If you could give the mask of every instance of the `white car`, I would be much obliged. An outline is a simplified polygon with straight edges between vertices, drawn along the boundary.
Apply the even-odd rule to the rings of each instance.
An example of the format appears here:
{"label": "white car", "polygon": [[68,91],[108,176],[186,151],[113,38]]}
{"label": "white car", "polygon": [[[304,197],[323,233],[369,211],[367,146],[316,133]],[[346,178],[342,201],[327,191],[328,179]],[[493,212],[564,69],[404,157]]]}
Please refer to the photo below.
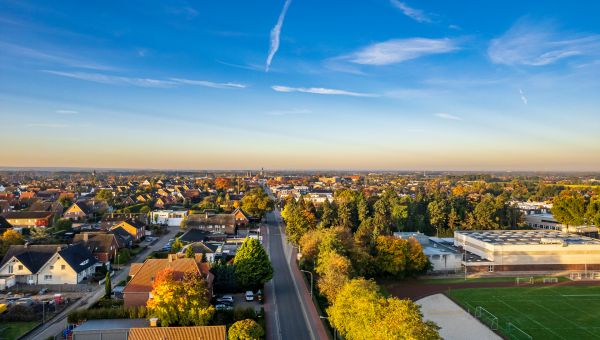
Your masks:
{"label": "white car", "polygon": [[247,291],[245,295],[246,302],[247,301],[253,301],[254,299],[254,293],[251,291]]}
{"label": "white car", "polygon": [[230,295],[225,295],[221,297],[216,299],[217,302],[224,302],[233,303],[234,301],[233,297]]}

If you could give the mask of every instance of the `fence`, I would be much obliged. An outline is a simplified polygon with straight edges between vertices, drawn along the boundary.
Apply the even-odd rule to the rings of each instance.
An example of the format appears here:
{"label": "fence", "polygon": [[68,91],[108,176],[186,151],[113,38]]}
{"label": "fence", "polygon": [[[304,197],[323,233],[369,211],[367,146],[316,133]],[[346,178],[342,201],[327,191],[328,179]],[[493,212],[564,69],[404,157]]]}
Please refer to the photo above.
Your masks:
{"label": "fence", "polygon": [[503,335],[508,339],[521,340],[531,340],[534,338],[511,322],[507,320],[500,320],[497,316],[481,306],[473,306],[465,302],[464,306],[469,314],[471,314],[491,329]]}

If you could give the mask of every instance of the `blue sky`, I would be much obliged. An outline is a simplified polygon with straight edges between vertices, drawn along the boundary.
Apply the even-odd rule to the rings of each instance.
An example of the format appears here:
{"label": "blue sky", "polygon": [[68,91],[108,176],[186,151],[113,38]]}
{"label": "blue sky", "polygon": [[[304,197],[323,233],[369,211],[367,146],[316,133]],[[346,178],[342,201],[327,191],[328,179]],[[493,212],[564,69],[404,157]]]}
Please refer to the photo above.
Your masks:
{"label": "blue sky", "polygon": [[597,19],[600,3],[585,1],[505,1],[501,2],[368,0],[364,1],[142,1],[64,1],[56,3],[0,0],[0,119],[2,123],[0,166],[47,166],[218,169],[231,168],[314,169],[569,170],[598,170],[600,166],[600,23]]}

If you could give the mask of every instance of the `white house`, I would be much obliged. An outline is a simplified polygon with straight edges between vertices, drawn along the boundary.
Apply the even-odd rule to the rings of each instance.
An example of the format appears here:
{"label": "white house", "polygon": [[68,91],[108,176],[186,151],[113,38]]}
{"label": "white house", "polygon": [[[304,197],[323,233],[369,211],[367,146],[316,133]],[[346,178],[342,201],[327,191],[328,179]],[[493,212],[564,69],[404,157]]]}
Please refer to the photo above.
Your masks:
{"label": "white house", "polygon": [[180,226],[181,222],[188,216],[188,212],[186,211],[163,210],[151,211],[151,223],[158,224],[165,224],[169,226]]}
{"label": "white house", "polygon": [[0,277],[7,275],[14,275],[16,283],[29,284],[76,284],[89,277],[93,274],[98,263],[89,250],[81,244],[69,245],[71,246],[59,245],[14,245],[10,247],[5,256],[0,263]]}

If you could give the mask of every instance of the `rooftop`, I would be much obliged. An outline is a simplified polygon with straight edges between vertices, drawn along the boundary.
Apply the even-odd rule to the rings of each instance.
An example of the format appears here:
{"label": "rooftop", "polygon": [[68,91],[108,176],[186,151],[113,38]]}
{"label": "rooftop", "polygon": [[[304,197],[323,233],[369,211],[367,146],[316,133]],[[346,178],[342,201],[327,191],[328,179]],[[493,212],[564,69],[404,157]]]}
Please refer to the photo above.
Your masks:
{"label": "rooftop", "polygon": [[600,240],[574,234],[557,231],[547,230],[482,230],[478,231],[455,231],[455,234],[463,235],[488,243],[496,245],[528,245],[551,244],[557,244],[600,245]]}

